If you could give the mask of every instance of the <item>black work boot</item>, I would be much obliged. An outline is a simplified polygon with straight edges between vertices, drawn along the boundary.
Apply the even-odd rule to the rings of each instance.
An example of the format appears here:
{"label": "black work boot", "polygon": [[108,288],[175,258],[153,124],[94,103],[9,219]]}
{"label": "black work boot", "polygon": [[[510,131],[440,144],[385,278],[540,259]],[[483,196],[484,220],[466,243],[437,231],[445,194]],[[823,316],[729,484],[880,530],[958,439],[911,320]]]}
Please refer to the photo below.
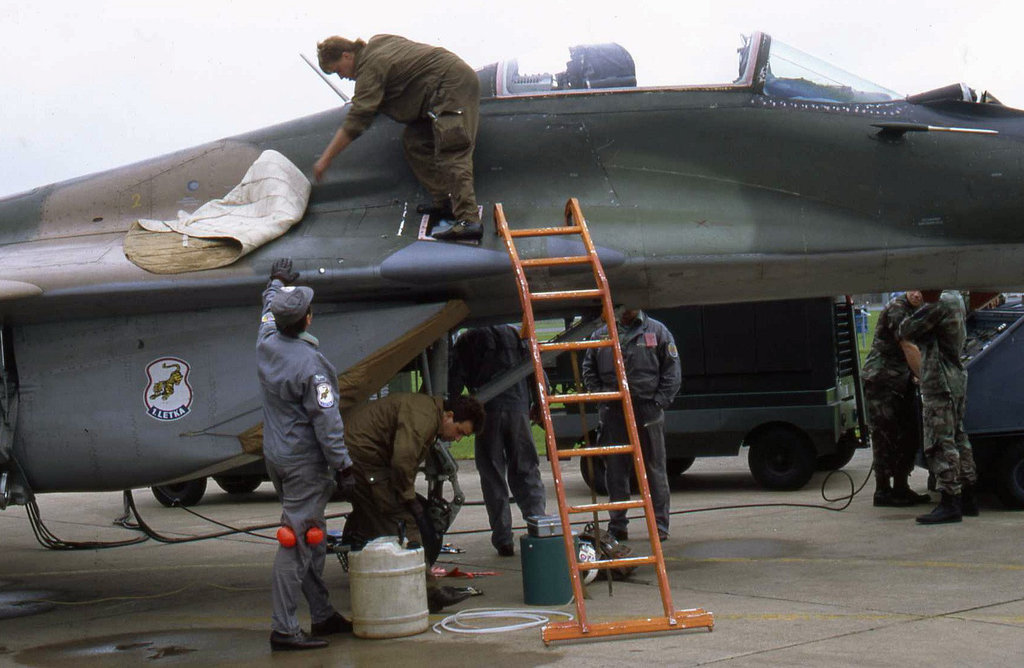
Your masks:
{"label": "black work boot", "polygon": [[313,638],[301,630],[295,634],[291,635],[284,634],[277,631],[272,631],[270,638],[270,643],[272,651],[298,651],[324,648],[329,645],[328,641],[320,638]]}
{"label": "black work boot", "polygon": [[443,226],[446,221],[442,221],[438,223],[439,230],[432,233],[434,239],[447,241],[478,240],[482,238],[483,232],[482,224],[479,222],[461,221],[462,220],[453,222],[450,226]]}
{"label": "black work boot", "polygon": [[976,517],[980,514],[978,505],[977,504],[976,489],[974,484],[963,484],[961,496],[962,514],[965,516]]}
{"label": "black work boot", "polygon": [[891,496],[895,506],[909,506],[921,503],[931,503],[931,497],[926,494],[919,494],[910,489],[907,477],[894,476],[894,487]]}
{"label": "black work boot", "polygon": [[332,616],[320,622],[313,622],[311,628],[311,635],[317,637],[335,634],[352,632],[353,628],[352,622],[336,611]]}
{"label": "black work boot", "polygon": [[430,205],[421,204],[417,206],[416,210],[418,214],[450,219],[455,218],[450,201],[443,204],[439,204],[435,203]]}
{"label": "black work boot", "polygon": [[873,505],[876,507],[888,507],[893,505],[892,500],[892,490],[888,476],[883,476],[876,474],[876,485],[873,497]]}
{"label": "black work boot", "polygon": [[960,496],[942,492],[942,497],[940,503],[928,514],[919,516],[915,519],[918,523],[927,524],[953,523],[962,521],[962,509]]}

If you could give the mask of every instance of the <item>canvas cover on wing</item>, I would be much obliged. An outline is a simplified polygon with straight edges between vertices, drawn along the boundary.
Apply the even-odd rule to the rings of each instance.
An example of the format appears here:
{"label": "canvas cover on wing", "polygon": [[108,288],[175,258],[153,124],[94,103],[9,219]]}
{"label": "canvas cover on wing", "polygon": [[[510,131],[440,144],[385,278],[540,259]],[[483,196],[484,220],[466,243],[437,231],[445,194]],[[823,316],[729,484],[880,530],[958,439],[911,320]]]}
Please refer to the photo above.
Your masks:
{"label": "canvas cover on wing", "polygon": [[124,240],[124,251],[127,258],[140,267],[154,273],[166,274],[181,273],[225,266],[234,262],[248,253],[282,235],[304,216],[311,188],[310,182],[294,164],[277,151],[267,150],[252,164],[240,183],[222,198],[209,201],[190,214],[180,210],[176,220],[165,221],[141,219],[134,224]]}

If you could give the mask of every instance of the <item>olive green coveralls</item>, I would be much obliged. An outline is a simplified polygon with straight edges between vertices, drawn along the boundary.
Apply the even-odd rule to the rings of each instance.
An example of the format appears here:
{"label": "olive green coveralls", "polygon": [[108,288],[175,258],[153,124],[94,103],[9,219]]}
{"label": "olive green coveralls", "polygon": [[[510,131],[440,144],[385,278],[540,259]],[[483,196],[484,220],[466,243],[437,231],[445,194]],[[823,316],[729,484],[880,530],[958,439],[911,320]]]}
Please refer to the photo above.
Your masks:
{"label": "olive green coveralls", "polygon": [[479,80],[476,72],[456,55],[442,48],[415,42],[395,35],[376,35],[355,51],[355,95],[342,127],[353,141],[368,128],[377,114],[381,113],[406,126],[403,139],[406,158],[416,177],[432,196],[435,206],[442,207],[450,200],[455,219],[470,222],[480,222],[473,184],[473,155],[479,120]]}

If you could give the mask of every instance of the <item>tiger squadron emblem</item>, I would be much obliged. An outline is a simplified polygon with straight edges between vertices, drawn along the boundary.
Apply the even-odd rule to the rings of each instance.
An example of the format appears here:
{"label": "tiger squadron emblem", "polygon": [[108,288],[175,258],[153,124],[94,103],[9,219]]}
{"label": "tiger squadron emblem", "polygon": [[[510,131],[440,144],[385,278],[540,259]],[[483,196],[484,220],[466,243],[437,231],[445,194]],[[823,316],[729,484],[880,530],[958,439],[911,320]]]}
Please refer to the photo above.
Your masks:
{"label": "tiger squadron emblem", "polygon": [[190,367],[188,363],[178,358],[167,357],[155,360],[146,367],[148,382],[144,396],[144,401],[149,415],[157,420],[168,421],[180,419],[189,413],[193,397],[192,389],[188,381]]}

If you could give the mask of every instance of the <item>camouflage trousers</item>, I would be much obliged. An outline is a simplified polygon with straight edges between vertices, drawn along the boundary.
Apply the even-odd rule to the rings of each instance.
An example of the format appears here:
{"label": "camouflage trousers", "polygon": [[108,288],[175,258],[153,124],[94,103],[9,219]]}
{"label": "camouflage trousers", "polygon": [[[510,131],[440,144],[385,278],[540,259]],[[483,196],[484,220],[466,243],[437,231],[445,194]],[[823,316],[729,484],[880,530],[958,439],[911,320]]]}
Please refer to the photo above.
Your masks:
{"label": "camouflage trousers", "polygon": [[964,395],[957,396],[943,395],[923,396],[924,453],[929,469],[935,478],[937,490],[950,494],[960,494],[963,484],[974,484],[978,479],[971,445],[963,428],[963,421],[966,405],[966,399]]}
{"label": "camouflage trousers", "polygon": [[886,384],[866,382],[864,386],[865,407],[869,424],[872,447],[873,461],[876,475],[883,477],[908,477],[913,470],[915,457],[921,442],[914,387],[909,384],[901,391]]}

